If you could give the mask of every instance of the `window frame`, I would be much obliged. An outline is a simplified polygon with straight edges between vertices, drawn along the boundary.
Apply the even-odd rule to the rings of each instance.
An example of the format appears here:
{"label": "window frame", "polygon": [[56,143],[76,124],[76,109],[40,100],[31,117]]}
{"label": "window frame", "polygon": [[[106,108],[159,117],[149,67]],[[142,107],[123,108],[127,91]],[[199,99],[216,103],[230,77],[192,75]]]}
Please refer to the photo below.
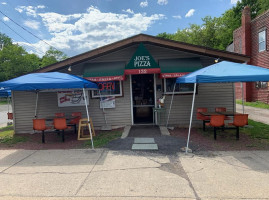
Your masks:
{"label": "window frame", "polygon": [[[258,51],[261,52],[268,50],[267,49],[267,43],[266,45],[267,39],[266,35],[267,31],[265,27],[264,29],[261,29],[258,33]],[[263,31],[265,36],[263,41],[260,41],[260,34],[263,33]],[[260,48],[260,44],[263,43],[264,41],[264,47],[261,51]]]}
{"label": "window frame", "polygon": [[[165,95],[169,95],[173,94],[173,90],[172,92],[167,92],[166,89],[166,79],[171,79],[169,78],[164,78],[163,80],[164,84],[164,88],[162,89],[164,89],[164,93]],[[174,94],[180,94],[178,95],[182,94],[184,95],[185,94],[193,94],[194,90],[194,89],[191,91],[182,91],[174,92]]]}
{"label": "window frame", "polygon": [[[122,97],[123,96],[123,92],[122,81],[118,81],[120,82],[119,86],[120,84],[120,94],[105,95],[102,95],[101,93],[101,97],[107,97],[111,96],[118,97]],[[100,94],[98,93],[97,95],[93,94],[95,93],[93,92],[97,90],[92,90],[91,94],[92,92],[92,98],[100,98]],[[116,79],[115,81],[117,81]]]}

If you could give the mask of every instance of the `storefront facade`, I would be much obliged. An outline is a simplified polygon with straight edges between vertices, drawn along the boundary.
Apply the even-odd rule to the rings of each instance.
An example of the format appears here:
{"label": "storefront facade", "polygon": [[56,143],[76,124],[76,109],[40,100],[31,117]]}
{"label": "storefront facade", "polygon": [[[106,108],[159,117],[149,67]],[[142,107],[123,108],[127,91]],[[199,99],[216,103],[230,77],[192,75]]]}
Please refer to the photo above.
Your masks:
{"label": "storefront facade", "polygon": [[[141,34],[94,50],[38,70],[42,72],[56,71],[74,74],[80,76],[97,83],[101,92],[102,101],[100,101],[100,95],[99,91],[89,91],[89,112],[93,120],[93,123],[96,128],[103,126],[106,118],[108,124],[117,127],[140,124],[166,124],[169,111],[173,88],[176,77],[182,76],[188,73],[215,63],[215,59],[226,60],[242,63],[247,61],[248,57],[238,54],[215,50],[173,41],[161,39],[151,36]],[[234,87],[232,83],[227,83],[223,84],[198,84],[197,91],[196,107],[206,107],[212,111],[216,107],[221,106],[225,107],[229,110],[235,110],[234,95]],[[32,120],[34,116],[35,94],[30,92],[13,92],[13,101],[15,129],[16,133],[32,132]],[[192,94],[194,89],[192,84],[176,85],[174,98],[169,121],[169,125],[186,127],[188,125],[190,113]],[[67,114],[74,112],[81,112],[85,116],[86,114],[83,106],[77,106],[59,107],[57,103],[57,92],[42,92],[39,98],[38,117],[43,117],[50,116],[57,112],[64,112]],[[158,99],[165,95],[163,110],[160,120],[156,122],[158,116],[153,116],[154,108],[158,107]],[[201,125],[197,121],[193,121],[195,125]],[[71,68],[71,72],[67,70]],[[105,112],[104,117],[103,107]]]}

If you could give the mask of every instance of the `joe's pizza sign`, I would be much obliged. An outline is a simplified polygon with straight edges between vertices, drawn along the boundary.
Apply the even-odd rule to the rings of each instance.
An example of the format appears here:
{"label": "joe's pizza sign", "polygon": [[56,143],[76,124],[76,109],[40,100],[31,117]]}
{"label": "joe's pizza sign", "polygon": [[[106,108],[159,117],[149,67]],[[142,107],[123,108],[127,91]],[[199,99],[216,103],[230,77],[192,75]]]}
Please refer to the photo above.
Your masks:
{"label": "joe's pizza sign", "polygon": [[160,68],[154,59],[147,50],[142,43],[141,43],[136,51],[128,64],[125,69],[125,74],[145,74],[160,73]]}

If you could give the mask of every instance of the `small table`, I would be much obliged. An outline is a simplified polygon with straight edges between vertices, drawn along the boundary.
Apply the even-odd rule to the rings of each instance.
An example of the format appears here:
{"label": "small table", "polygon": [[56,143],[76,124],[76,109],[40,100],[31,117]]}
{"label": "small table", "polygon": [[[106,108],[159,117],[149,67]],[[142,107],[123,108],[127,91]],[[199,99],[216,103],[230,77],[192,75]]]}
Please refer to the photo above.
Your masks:
{"label": "small table", "polygon": [[222,115],[220,113],[214,112],[198,112],[201,114],[205,116],[219,115]]}
{"label": "small table", "polygon": [[[161,107],[163,108],[153,108],[153,124],[160,125],[161,125],[161,113],[162,115],[165,111],[165,108]],[[155,123],[155,117],[157,113],[157,119]]]}
{"label": "small table", "polygon": [[54,116],[49,116],[45,117],[45,120],[50,121],[52,121],[56,118],[65,118],[67,120],[71,120],[76,118],[79,116],[73,116],[69,115],[69,116],[58,117]]}
{"label": "small table", "polygon": [[230,111],[227,111],[223,112],[216,112],[222,115],[229,116],[233,116],[237,114],[241,114],[239,113]]}

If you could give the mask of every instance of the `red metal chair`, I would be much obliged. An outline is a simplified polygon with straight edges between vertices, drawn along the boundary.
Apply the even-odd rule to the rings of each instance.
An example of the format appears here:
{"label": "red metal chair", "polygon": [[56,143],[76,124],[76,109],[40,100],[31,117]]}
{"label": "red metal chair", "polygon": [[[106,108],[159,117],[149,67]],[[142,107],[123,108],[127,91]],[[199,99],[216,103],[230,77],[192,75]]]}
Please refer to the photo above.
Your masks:
{"label": "red metal chair", "polygon": [[66,118],[54,118],[53,125],[54,123],[54,128],[57,130],[62,131],[62,142],[66,141],[65,140],[64,130],[68,128],[66,121]]}
{"label": "red metal chair", "polygon": [[[225,112],[228,110],[224,107],[216,107],[215,110],[215,112]],[[226,116],[225,115],[225,120],[231,120],[231,118]]]}
{"label": "red metal chair", "polygon": [[242,127],[248,124],[248,114],[238,114],[234,115],[234,117],[233,122],[228,124],[229,125],[235,126],[236,128],[236,139],[239,140],[239,127]]}
{"label": "red metal chair", "polygon": [[210,121],[210,117],[202,115],[200,112],[207,112],[207,108],[197,108],[197,111],[196,116],[198,120],[202,120],[203,122],[203,131],[205,131],[205,123]]}
{"label": "red metal chair", "polygon": [[55,117],[64,117],[66,115],[63,113],[55,113]]}
{"label": "red metal chair", "polygon": [[73,118],[74,116],[75,118],[69,121],[68,126],[74,126],[75,134],[76,132],[76,128],[78,123],[79,125],[79,122],[82,116],[81,112],[74,112],[71,114]]}
{"label": "red metal chair", "polygon": [[42,131],[42,143],[45,143],[45,135],[44,131],[50,129],[50,127],[46,127],[46,123],[45,119],[33,119],[33,130]]}
{"label": "red metal chair", "polygon": [[212,115],[209,123],[206,123],[207,127],[208,126],[214,127],[214,138],[216,141],[216,132],[217,128],[223,128],[225,124],[224,123],[225,116],[223,115]]}

